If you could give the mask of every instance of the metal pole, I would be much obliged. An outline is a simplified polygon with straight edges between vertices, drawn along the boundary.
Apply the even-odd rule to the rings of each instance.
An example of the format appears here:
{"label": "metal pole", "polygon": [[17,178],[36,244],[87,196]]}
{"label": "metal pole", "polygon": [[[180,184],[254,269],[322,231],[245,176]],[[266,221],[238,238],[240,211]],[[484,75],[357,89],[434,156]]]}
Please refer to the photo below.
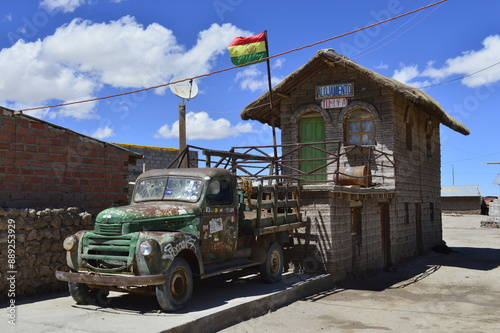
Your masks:
{"label": "metal pole", "polygon": [[[271,123],[273,139],[273,147],[274,159],[276,162],[277,158],[277,141],[276,137],[275,118],[272,89],[271,74],[270,65],[270,61],[268,58],[266,62],[267,64],[268,84],[269,96],[271,115]],[[267,54],[268,56],[270,55],[269,50],[267,38],[267,30],[264,31],[265,37],[265,42]],[[274,170],[276,177],[278,174],[278,164],[274,163]]]}

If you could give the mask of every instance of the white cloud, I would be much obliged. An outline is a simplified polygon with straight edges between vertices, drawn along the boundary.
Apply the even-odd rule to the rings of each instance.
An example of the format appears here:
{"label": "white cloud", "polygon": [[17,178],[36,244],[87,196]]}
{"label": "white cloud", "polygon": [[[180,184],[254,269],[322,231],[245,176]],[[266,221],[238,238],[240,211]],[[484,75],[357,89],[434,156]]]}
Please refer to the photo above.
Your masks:
{"label": "white cloud", "polygon": [[272,64],[272,68],[274,69],[278,69],[282,68],[284,64],[286,61],[286,59],[284,58],[276,58]]}
{"label": "white cloud", "polygon": [[403,83],[407,83],[415,78],[419,75],[418,66],[412,65],[414,66],[406,66],[399,70],[396,70],[393,76],[393,78]]}
{"label": "white cloud", "polygon": [[378,69],[382,69],[385,70],[389,68],[390,67],[386,64],[382,62],[374,68]]}
{"label": "white cloud", "polygon": [[[107,23],[98,23],[87,20],[75,19],[57,29],[54,34],[43,39],[27,43],[21,40],[11,47],[0,50],[0,87],[1,105],[23,105],[27,108],[78,100],[95,97],[100,90],[107,86],[118,88],[132,89],[148,87],[166,83],[174,75],[196,76],[210,72],[214,65],[217,56],[223,54],[234,36],[252,34],[229,24],[214,24],[207,29],[199,33],[196,44],[188,50],[178,42],[172,31],[156,23],[144,26],[137,22],[134,17],[126,16],[118,20]],[[33,115],[69,116],[84,119],[96,117],[94,105],[87,103],[57,111],[36,111]],[[166,89],[155,91],[163,93]]]}
{"label": "white cloud", "polygon": [[[500,81],[500,64],[495,66],[500,60],[499,56],[500,52],[500,35],[493,35],[485,38],[482,43],[484,47],[478,50],[471,50],[463,52],[461,56],[454,57],[446,60],[445,65],[440,68],[435,68],[435,61],[429,61],[426,67],[423,71],[419,71],[417,66],[405,66],[400,69],[395,71],[393,78],[416,87],[420,87],[443,81],[452,76],[468,76],[461,80],[462,84],[472,88]],[[415,81],[416,78],[424,78],[427,77],[431,80],[425,80]],[[486,69],[489,65],[494,67]]]}
{"label": "white cloud", "polygon": [[110,137],[115,136],[114,130],[111,128],[107,126],[105,127],[101,127],[96,130],[92,135],[91,133],[91,137],[102,140]]}
{"label": "white cloud", "polygon": [[43,0],[40,2],[40,6],[50,11],[60,11],[64,13],[71,13],[77,8],[86,3],[86,0]]}
{"label": "white cloud", "polygon": [[[208,113],[204,112],[188,112],[186,115],[186,135],[188,140],[194,140],[201,139],[208,140],[223,139],[229,137],[234,137],[244,133],[250,133],[255,132],[253,129],[251,124],[247,122],[245,123],[241,122],[233,126],[228,119],[222,118],[216,120],[210,117]],[[167,139],[179,137],[179,122],[177,121],[170,126],[166,124],[160,127],[154,136],[157,138],[165,138]]]}
{"label": "white cloud", "polygon": [[[252,65],[248,67],[237,73],[235,80],[235,82],[239,82],[241,89],[245,90],[249,90],[253,92],[258,91],[263,91],[268,89],[268,80],[267,73],[262,72],[257,65]],[[273,77],[272,75],[271,80],[273,86],[281,82],[284,78]]]}

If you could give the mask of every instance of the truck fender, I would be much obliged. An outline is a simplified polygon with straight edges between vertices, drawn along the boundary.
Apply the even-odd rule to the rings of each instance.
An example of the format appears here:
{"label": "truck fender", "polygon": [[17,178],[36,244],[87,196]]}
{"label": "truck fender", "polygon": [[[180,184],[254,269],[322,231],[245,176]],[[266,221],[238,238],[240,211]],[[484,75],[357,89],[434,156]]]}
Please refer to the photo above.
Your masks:
{"label": "truck fender", "polygon": [[190,234],[186,233],[175,233],[173,240],[169,242],[162,247],[162,259],[173,261],[177,256],[184,258],[188,262],[192,269],[195,274],[203,274],[204,272],[198,238]]}
{"label": "truck fender", "polygon": [[271,243],[275,241],[275,235],[273,234],[267,234],[269,235],[264,235],[256,237],[257,238],[252,241],[251,247],[252,251],[252,258],[257,261],[262,262],[262,263],[266,261],[268,249],[271,244]]}

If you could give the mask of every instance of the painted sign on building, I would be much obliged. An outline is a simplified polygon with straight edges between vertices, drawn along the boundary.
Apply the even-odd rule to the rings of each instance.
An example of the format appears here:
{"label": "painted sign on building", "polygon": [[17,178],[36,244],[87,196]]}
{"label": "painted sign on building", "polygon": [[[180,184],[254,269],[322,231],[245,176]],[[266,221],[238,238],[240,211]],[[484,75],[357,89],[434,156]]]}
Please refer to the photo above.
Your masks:
{"label": "painted sign on building", "polygon": [[346,84],[325,85],[316,87],[316,99],[322,99],[338,97],[348,97],[354,95],[353,83],[344,83]]}
{"label": "painted sign on building", "polygon": [[323,109],[342,108],[347,106],[347,98],[338,98],[334,99],[325,99],[321,100],[321,106]]}

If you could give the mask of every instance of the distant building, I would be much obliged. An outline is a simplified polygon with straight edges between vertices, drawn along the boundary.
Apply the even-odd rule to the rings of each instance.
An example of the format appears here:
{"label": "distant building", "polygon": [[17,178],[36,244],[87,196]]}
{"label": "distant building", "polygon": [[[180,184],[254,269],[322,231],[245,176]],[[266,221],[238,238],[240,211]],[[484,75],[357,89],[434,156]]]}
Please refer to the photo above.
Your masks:
{"label": "distant building", "polygon": [[442,186],[441,191],[441,208],[443,212],[451,212],[479,214],[481,212],[482,196],[480,189],[478,185],[451,185],[449,186]]}
{"label": "distant building", "polygon": [[134,182],[140,174],[146,171],[154,169],[160,169],[168,167],[170,163],[172,163],[179,154],[179,149],[173,148],[159,147],[139,145],[118,143],[111,143],[124,148],[132,152],[141,154],[143,158],[140,162],[133,165],[129,165],[129,173],[128,182]]}

